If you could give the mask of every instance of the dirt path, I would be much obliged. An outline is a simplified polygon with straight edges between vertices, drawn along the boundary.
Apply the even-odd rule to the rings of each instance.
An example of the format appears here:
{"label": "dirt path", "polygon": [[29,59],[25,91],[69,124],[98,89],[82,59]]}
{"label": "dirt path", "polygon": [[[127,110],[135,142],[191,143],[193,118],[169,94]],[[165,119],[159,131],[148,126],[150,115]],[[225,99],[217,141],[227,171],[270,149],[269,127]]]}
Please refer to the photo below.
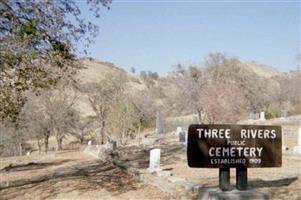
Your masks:
{"label": "dirt path", "polygon": [[[17,187],[11,187],[0,190],[0,198],[3,199],[85,199],[170,199],[170,197],[156,188],[146,185],[130,176],[121,170],[115,167],[109,162],[104,163],[91,157],[87,156],[81,152],[64,152],[55,155],[47,161],[42,157],[29,158],[25,157],[13,161],[15,161],[14,165],[19,167],[12,168],[8,171],[4,171],[0,172],[0,182],[15,181],[29,179],[39,176],[39,177],[48,175],[51,178],[42,181]],[[9,159],[1,163],[2,167],[9,162]],[[35,164],[25,165],[27,163],[33,162],[33,159],[35,163],[40,163],[40,165]],[[56,178],[52,178],[54,174]],[[76,173],[72,173],[76,170]]]}

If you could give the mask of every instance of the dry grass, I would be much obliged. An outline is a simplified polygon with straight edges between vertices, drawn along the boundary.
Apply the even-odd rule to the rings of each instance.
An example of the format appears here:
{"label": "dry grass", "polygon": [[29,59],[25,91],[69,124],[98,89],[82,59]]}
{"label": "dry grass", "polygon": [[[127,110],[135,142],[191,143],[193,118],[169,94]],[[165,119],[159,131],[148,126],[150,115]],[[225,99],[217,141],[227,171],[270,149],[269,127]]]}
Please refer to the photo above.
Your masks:
{"label": "dry grass", "polygon": [[[1,164],[1,168],[6,165],[12,162],[20,167],[13,168],[11,171],[0,173],[0,182],[17,180],[32,179],[37,176],[42,176],[43,174],[56,173],[60,173],[59,177],[40,182],[17,187],[12,187],[0,190],[1,199],[86,199],[167,199],[171,199],[168,195],[151,186],[147,186],[127,174],[109,163],[103,163],[82,153],[82,152],[71,151],[69,152],[62,152],[54,154],[46,159],[42,156],[11,158],[6,158]],[[77,174],[68,173],[69,169],[80,169]],[[25,165],[30,162],[40,163],[38,165]]]}

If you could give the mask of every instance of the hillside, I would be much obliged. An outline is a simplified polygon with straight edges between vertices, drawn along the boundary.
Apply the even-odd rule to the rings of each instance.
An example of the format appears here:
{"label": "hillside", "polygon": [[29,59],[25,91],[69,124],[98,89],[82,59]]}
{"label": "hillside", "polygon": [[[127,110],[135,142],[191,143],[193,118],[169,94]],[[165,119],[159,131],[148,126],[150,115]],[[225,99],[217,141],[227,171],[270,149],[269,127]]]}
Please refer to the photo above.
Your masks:
{"label": "hillside", "polygon": [[[114,65],[113,63],[101,61],[94,59],[90,59],[86,58],[82,60],[84,65],[82,69],[80,71],[77,76],[82,83],[89,82],[97,82],[106,76],[110,74],[113,75],[117,73],[123,73],[130,77],[135,78],[134,82],[137,83],[137,79],[139,79],[139,75],[137,72],[137,75],[131,74],[126,71],[125,70]],[[280,76],[285,74],[272,67],[264,64],[259,64],[255,62],[246,62],[245,61],[244,66],[258,75],[262,77],[270,78],[271,77],[276,76]],[[166,75],[164,76],[168,76],[170,75]]]}
{"label": "hillside", "polygon": [[[111,63],[107,62],[100,61],[93,59],[86,58],[82,60],[83,66],[81,70],[77,74],[76,78],[81,86],[82,85],[94,83],[99,83],[105,78],[115,77],[121,74],[127,78],[127,92],[131,93],[135,93],[137,91],[145,91],[147,88],[147,84],[139,74],[140,73],[133,74],[128,72],[123,69],[118,67]],[[246,62],[243,66],[247,68],[247,71],[253,72],[259,76],[268,80],[273,85],[278,84],[271,78],[276,76],[281,77],[285,76],[285,74],[270,66],[254,63],[256,62]],[[160,96],[164,99],[172,93],[176,93],[177,88],[171,80],[175,79],[174,74],[170,73],[164,76],[160,76],[158,80],[153,80],[154,85],[160,92]],[[93,111],[89,104],[86,94],[78,94],[79,97],[77,103],[78,110],[81,112],[83,117],[94,115]],[[162,104],[165,102],[161,99],[157,99],[158,104]]]}
{"label": "hillside", "polygon": [[113,75],[119,73],[127,73],[126,71],[122,69],[117,67],[113,64],[108,62],[98,61],[99,60],[85,58],[85,59],[82,60],[83,65],[81,70],[77,73],[77,77],[76,77],[80,82],[82,84],[90,82],[98,82],[104,78],[109,75]]}
{"label": "hillside", "polygon": [[[133,75],[126,72],[125,70],[118,67],[111,63],[107,62],[100,61],[92,59],[83,59],[82,62],[83,66],[77,74],[76,79],[80,87],[89,84],[99,84],[102,80],[106,78],[110,79],[112,77],[124,76],[128,80],[127,85],[127,90],[132,88],[135,90],[141,90],[145,89],[145,86],[138,76]],[[78,109],[83,117],[87,117],[95,114],[89,103],[87,95],[78,91],[76,104]]]}

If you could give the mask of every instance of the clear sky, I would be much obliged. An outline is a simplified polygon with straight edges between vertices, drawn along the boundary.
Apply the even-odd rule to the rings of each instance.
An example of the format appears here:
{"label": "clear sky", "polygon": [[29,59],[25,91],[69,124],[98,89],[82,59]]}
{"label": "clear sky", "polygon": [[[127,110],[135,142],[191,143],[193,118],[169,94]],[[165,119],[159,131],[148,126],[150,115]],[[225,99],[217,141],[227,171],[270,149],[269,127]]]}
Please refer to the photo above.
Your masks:
{"label": "clear sky", "polygon": [[[179,63],[186,64],[201,64],[205,57],[211,52],[222,52],[230,56],[236,56],[245,61],[255,61],[259,63],[270,65],[282,71],[287,71],[298,68],[298,61],[297,56],[300,52],[300,1],[213,1],[144,1],[113,1],[110,10],[102,10],[100,18],[91,19],[100,27],[99,36],[95,39],[95,44],[89,48],[90,56],[100,60],[109,61],[128,70],[133,66],[137,71],[146,70],[156,71],[160,73],[165,73],[171,70],[174,65]],[[84,2],[78,2],[83,9],[83,14],[90,18],[87,13]]]}

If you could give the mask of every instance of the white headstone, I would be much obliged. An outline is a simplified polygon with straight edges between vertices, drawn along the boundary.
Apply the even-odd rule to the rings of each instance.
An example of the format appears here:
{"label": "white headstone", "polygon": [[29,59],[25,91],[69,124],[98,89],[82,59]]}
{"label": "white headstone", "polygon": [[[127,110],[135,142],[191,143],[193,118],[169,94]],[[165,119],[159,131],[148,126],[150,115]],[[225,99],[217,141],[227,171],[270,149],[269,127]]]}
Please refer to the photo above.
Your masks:
{"label": "white headstone", "polygon": [[294,147],[294,153],[300,155],[301,157],[301,126],[298,130],[298,137],[297,146]]}
{"label": "white headstone", "polygon": [[160,149],[153,149],[150,151],[150,155],[149,168],[147,168],[151,171],[159,171],[160,169]]}
{"label": "white headstone", "polygon": [[185,131],[185,144],[187,147],[188,139],[188,133],[189,132]]}
{"label": "white headstone", "polygon": [[260,116],[259,120],[266,120],[265,117],[265,112],[260,112]]}
{"label": "white headstone", "polygon": [[88,142],[89,147],[91,144],[92,146],[92,141],[90,139]]}
{"label": "white headstone", "polygon": [[28,151],[26,155],[29,156],[30,156],[31,153]]}
{"label": "white headstone", "polygon": [[177,127],[176,134],[178,135],[183,131],[182,127]]}

